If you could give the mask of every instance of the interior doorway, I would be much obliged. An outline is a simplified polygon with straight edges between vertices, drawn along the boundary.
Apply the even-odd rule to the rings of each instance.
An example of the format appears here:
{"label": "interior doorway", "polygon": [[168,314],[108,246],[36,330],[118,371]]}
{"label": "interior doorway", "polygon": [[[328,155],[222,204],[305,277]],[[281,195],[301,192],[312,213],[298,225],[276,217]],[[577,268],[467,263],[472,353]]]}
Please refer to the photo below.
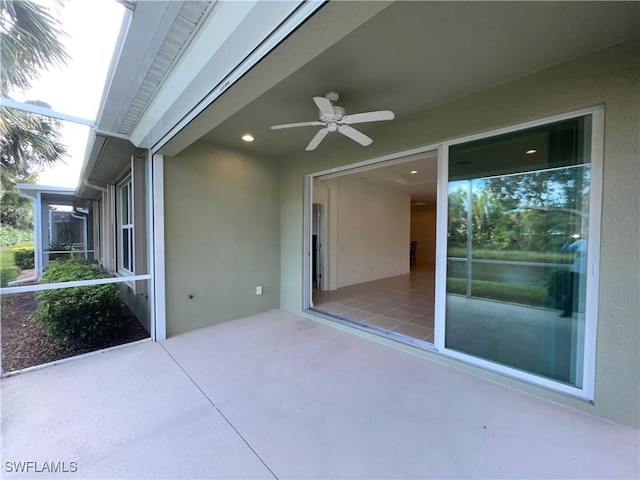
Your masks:
{"label": "interior doorway", "polygon": [[310,264],[311,278],[311,301],[312,309],[348,322],[404,340],[434,343],[434,328],[437,150],[393,160],[314,177],[312,188]]}

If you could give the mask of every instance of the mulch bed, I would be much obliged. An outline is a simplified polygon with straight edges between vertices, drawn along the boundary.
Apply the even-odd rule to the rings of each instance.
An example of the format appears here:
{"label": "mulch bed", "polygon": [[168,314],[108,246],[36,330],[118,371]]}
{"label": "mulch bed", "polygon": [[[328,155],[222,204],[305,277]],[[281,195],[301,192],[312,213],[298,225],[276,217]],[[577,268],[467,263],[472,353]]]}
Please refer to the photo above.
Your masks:
{"label": "mulch bed", "polygon": [[80,343],[70,344],[56,340],[47,336],[43,325],[32,323],[28,318],[35,310],[37,305],[34,292],[3,295],[0,299],[0,303],[2,355],[2,371],[10,372],[70,357],[97,350],[148,338],[149,334],[140,324],[135,316],[127,308],[127,316],[130,324],[128,332],[123,336],[116,338],[105,338],[100,345],[89,345]]}

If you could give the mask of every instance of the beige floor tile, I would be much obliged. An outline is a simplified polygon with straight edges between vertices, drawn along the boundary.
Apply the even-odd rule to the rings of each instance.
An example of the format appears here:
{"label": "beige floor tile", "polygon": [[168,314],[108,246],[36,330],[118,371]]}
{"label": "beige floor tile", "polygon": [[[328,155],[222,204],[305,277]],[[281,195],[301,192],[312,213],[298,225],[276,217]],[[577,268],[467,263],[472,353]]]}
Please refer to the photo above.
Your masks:
{"label": "beige floor tile", "polygon": [[[347,286],[331,292],[313,291],[314,309],[334,315],[360,322],[367,323],[384,328],[395,328],[401,323],[409,323],[414,326],[433,329],[434,285],[433,265],[425,268],[421,267],[413,268],[410,274]],[[415,338],[424,339],[422,335]]]}
{"label": "beige floor tile", "polygon": [[363,321],[369,319],[375,315],[372,313],[357,309],[353,309],[343,313],[339,315],[342,316],[341,317],[357,321]]}
{"label": "beige floor tile", "polygon": [[385,316],[398,320],[406,322],[412,320],[416,315],[414,314],[395,309],[385,312]]}
{"label": "beige floor tile", "polygon": [[433,334],[433,330],[429,328],[416,325],[409,323],[404,323],[394,328],[393,327],[393,331],[407,335],[415,338],[424,339]]}
{"label": "beige floor tile", "polygon": [[368,319],[367,318],[367,323],[379,327],[390,330],[400,325],[403,322],[379,315],[377,315]]}

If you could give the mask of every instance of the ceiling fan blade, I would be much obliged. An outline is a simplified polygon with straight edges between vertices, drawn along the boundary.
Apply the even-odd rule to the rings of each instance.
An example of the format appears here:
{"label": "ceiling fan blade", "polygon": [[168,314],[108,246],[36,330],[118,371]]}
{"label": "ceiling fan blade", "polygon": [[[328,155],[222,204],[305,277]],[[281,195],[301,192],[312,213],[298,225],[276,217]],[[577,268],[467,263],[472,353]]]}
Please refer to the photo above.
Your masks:
{"label": "ceiling fan blade", "polygon": [[319,110],[321,115],[329,115],[334,116],[334,110],[330,100],[324,97],[320,97],[316,96],[317,97],[313,97],[313,100],[316,104]]}
{"label": "ceiling fan blade", "polygon": [[372,139],[354,128],[347,125],[338,125],[338,131],[342,134],[346,136],[360,144],[364,146],[370,145],[373,141]]}
{"label": "ceiling fan blade", "polygon": [[314,126],[320,126],[325,125],[325,123],[320,121],[311,121],[309,122],[303,122],[286,124],[276,125],[269,127],[273,130],[291,128],[295,127]]}
{"label": "ceiling fan blade", "polygon": [[355,114],[349,115],[344,116],[341,121],[346,124],[355,124],[360,123],[380,121],[388,120],[392,120],[396,117],[393,112],[388,110],[384,110],[382,111],[375,111]]}
{"label": "ceiling fan blade", "polygon": [[307,152],[308,151],[314,150],[329,132],[327,128],[322,128],[324,129],[320,129],[312,139],[306,148]]}

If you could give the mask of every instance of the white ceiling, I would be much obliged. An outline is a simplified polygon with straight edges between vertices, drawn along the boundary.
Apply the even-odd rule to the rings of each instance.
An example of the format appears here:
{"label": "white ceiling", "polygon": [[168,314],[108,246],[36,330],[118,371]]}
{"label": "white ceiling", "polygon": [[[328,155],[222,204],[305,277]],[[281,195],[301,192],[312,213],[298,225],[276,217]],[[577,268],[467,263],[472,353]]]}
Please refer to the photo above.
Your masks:
{"label": "white ceiling", "polygon": [[[279,156],[301,153],[319,127],[310,127],[273,131],[268,126],[276,124],[315,120],[318,114],[311,97],[335,90],[341,94],[340,104],[350,113],[383,109],[392,109],[399,118],[471,94],[638,35],[640,28],[640,2],[420,2],[394,3],[210,131],[205,138],[224,145]],[[316,17],[321,17],[323,22],[340,20],[342,2],[331,2],[286,41],[296,43],[304,35],[323,26]],[[384,121],[360,128],[375,139],[375,128],[384,128]],[[239,137],[250,131],[257,140],[251,144],[243,143]],[[328,136],[318,149],[331,147]],[[335,142],[352,142],[339,137]]]}
{"label": "white ceiling", "polygon": [[422,205],[435,203],[437,190],[437,150],[428,152],[379,164],[369,165],[319,177],[318,180],[325,180],[336,177],[349,178],[383,187],[410,193],[412,204]]}

